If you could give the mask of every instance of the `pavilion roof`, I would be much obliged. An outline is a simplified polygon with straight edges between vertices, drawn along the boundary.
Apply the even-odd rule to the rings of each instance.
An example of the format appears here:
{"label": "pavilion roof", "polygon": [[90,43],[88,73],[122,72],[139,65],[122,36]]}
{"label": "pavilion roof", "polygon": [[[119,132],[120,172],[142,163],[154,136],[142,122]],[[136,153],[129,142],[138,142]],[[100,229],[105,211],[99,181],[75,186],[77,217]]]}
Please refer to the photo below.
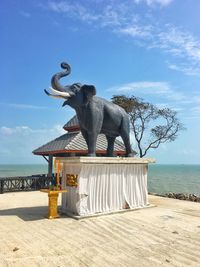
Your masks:
{"label": "pavilion roof", "polygon": [[63,129],[69,132],[75,131],[79,131],[80,129],[80,127],[78,119],[76,115],[70,119],[63,127]]}
{"label": "pavilion roof", "polygon": [[[80,127],[78,119],[76,115],[70,119],[63,127],[67,132],[59,137],[41,146],[33,151],[33,154],[46,156],[50,154],[54,155],[58,155],[58,154],[62,155],[65,154],[69,155],[73,153],[83,155],[87,155],[88,151],[86,143],[80,131]],[[102,155],[102,154],[106,154],[107,148],[107,140],[104,134],[99,134],[97,140],[96,149],[96,153]],[[115,140],[114,149],[114,154],[117,155],[124,155],[125,153],[125,148],[124,143],[117,139]]]}
{"label": "pavilion roof", "polygon": [[[51,154],[72,153],[87,154],[87,146],[85,141],[81,133],[82,132],[76,131],[78,132],[69,132],[49,142],[34,150],[33,153],[36,155],[47,155]],[[96,147],[96,153],[99,154],[106,154],[107,146],[107,140],[104,134],[99,134],[98,137]],[[117,155],[124,155],[125,153],[125,148],[123,143],[116,139],[115,142],[114,149],[114,153]]]}

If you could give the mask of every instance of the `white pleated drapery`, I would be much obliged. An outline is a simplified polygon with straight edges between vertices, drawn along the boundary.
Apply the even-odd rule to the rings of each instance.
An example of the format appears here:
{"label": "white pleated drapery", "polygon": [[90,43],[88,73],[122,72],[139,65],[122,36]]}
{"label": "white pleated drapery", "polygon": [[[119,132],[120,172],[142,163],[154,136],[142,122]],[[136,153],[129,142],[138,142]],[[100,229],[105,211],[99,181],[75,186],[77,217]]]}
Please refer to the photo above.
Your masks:
{"label": "white pleated drapery", "polygon": [[62,196],[62,208],[64,212],[68,212],[82,216],[91,215],[97,213],[101,213],[117,211],[128,208],[134,209],[144,207],[148,205],[147,176],[147,172],[148,164],[70,164],[64,163],[63,174],[65,178],[67,173],[78,175],[78,186],[74,187],[66,186],[65,181],[67,180],[63,179],[63,185],[69,191]]}

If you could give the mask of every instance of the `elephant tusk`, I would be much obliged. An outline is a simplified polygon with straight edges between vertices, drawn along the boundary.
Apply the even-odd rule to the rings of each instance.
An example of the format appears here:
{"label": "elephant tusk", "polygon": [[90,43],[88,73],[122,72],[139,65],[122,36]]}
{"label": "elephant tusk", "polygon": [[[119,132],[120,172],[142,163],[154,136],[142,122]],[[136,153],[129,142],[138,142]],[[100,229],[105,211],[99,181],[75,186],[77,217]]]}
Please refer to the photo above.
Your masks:
{"label": "elephant tusk", "polygon": [[63,96],[50,94],[45,88],[44,91],[48,96],[55,98],[62,98],[63,99],[64,98],[65,99]]}
{"label": "elephant tusk", "polygon": [[61,96],[66,97],[71,97],[71,95],[67,92],[65,92],[59,91],[51,87],[49,89],[53,92]]}

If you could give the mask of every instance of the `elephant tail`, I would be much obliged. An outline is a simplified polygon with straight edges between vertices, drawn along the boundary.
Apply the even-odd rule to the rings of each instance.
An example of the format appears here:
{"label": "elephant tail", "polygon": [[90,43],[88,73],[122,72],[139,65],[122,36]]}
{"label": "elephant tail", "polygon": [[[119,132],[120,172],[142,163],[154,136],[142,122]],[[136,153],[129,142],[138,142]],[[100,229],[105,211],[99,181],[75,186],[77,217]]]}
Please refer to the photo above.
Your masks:
{"label": "elephant tail", "polygon": [[69,86],[62,86],[59,82],[59,81],[61,78],[66,76],[70,74],[71,73],[71,69],[70,65],[65,62],[62,62],[61,64],[61,68],[65,70],[54,75],[53,76],[51,80],[51,84],[53,88],[57,90],[57,91],[66,92],[66,89],[67,91]]}

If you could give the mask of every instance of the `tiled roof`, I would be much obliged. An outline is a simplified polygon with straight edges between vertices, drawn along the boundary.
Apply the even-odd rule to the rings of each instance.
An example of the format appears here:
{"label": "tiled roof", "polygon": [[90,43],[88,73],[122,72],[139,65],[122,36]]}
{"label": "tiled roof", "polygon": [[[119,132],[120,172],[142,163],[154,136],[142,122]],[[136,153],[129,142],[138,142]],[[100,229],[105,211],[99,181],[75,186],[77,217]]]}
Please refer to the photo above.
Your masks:
{"label": "tiled roof", "polygon": [[[87,146],[85,141],[81,133],[82,132],[72,132],[74,133],[69,132],[59,137],[52,141],[51,141],[44,145],[34,150],[33,153],[37,155],[44,155],[62,153],[67,153],[72,152],[77,153],[75,152],[83,153],[83,152],[87,153]],[[96,148],[97,153],[105,153],[107,149],[107,140],[104,134],[99,134],[98,137],[97,141]],[[125,148],[123,143],[116,139],[114,147],[114,151],[117,153],[121,154],[125,154]]]}
{"label": "tiled roof", "polygon": [[38,148],[33,151],[34,154],[39,154],[44,153],[48,154],[48,152],[56,151],[60,151],[65,150],[65,147],[72,141],[74,137],[78,135],[79,132],[75,132],[71,133],[67,133],[45,144]]}
{"label": "tiled roof", "polygon": [[[87,146],[85,140],[80,132],[79,133],[76,137],[74,137],[71,141],[66,147],[66,149],[71,150],[87,150]],[[106,151],[107,149],[107,140],[104,134],[99,134],[97,140],[96,146],[96,150],[102,151]],[[117,151],[125,151],[125,149],[124,144],[117,140],[115,142],[114,150]]]}
{"label": "tiled roof", "polygon": [[63,127],[63,129],[67,131],[71,131],[75,129],[80,130],[79,122],[77,117],[76,115],[66,123]]}

